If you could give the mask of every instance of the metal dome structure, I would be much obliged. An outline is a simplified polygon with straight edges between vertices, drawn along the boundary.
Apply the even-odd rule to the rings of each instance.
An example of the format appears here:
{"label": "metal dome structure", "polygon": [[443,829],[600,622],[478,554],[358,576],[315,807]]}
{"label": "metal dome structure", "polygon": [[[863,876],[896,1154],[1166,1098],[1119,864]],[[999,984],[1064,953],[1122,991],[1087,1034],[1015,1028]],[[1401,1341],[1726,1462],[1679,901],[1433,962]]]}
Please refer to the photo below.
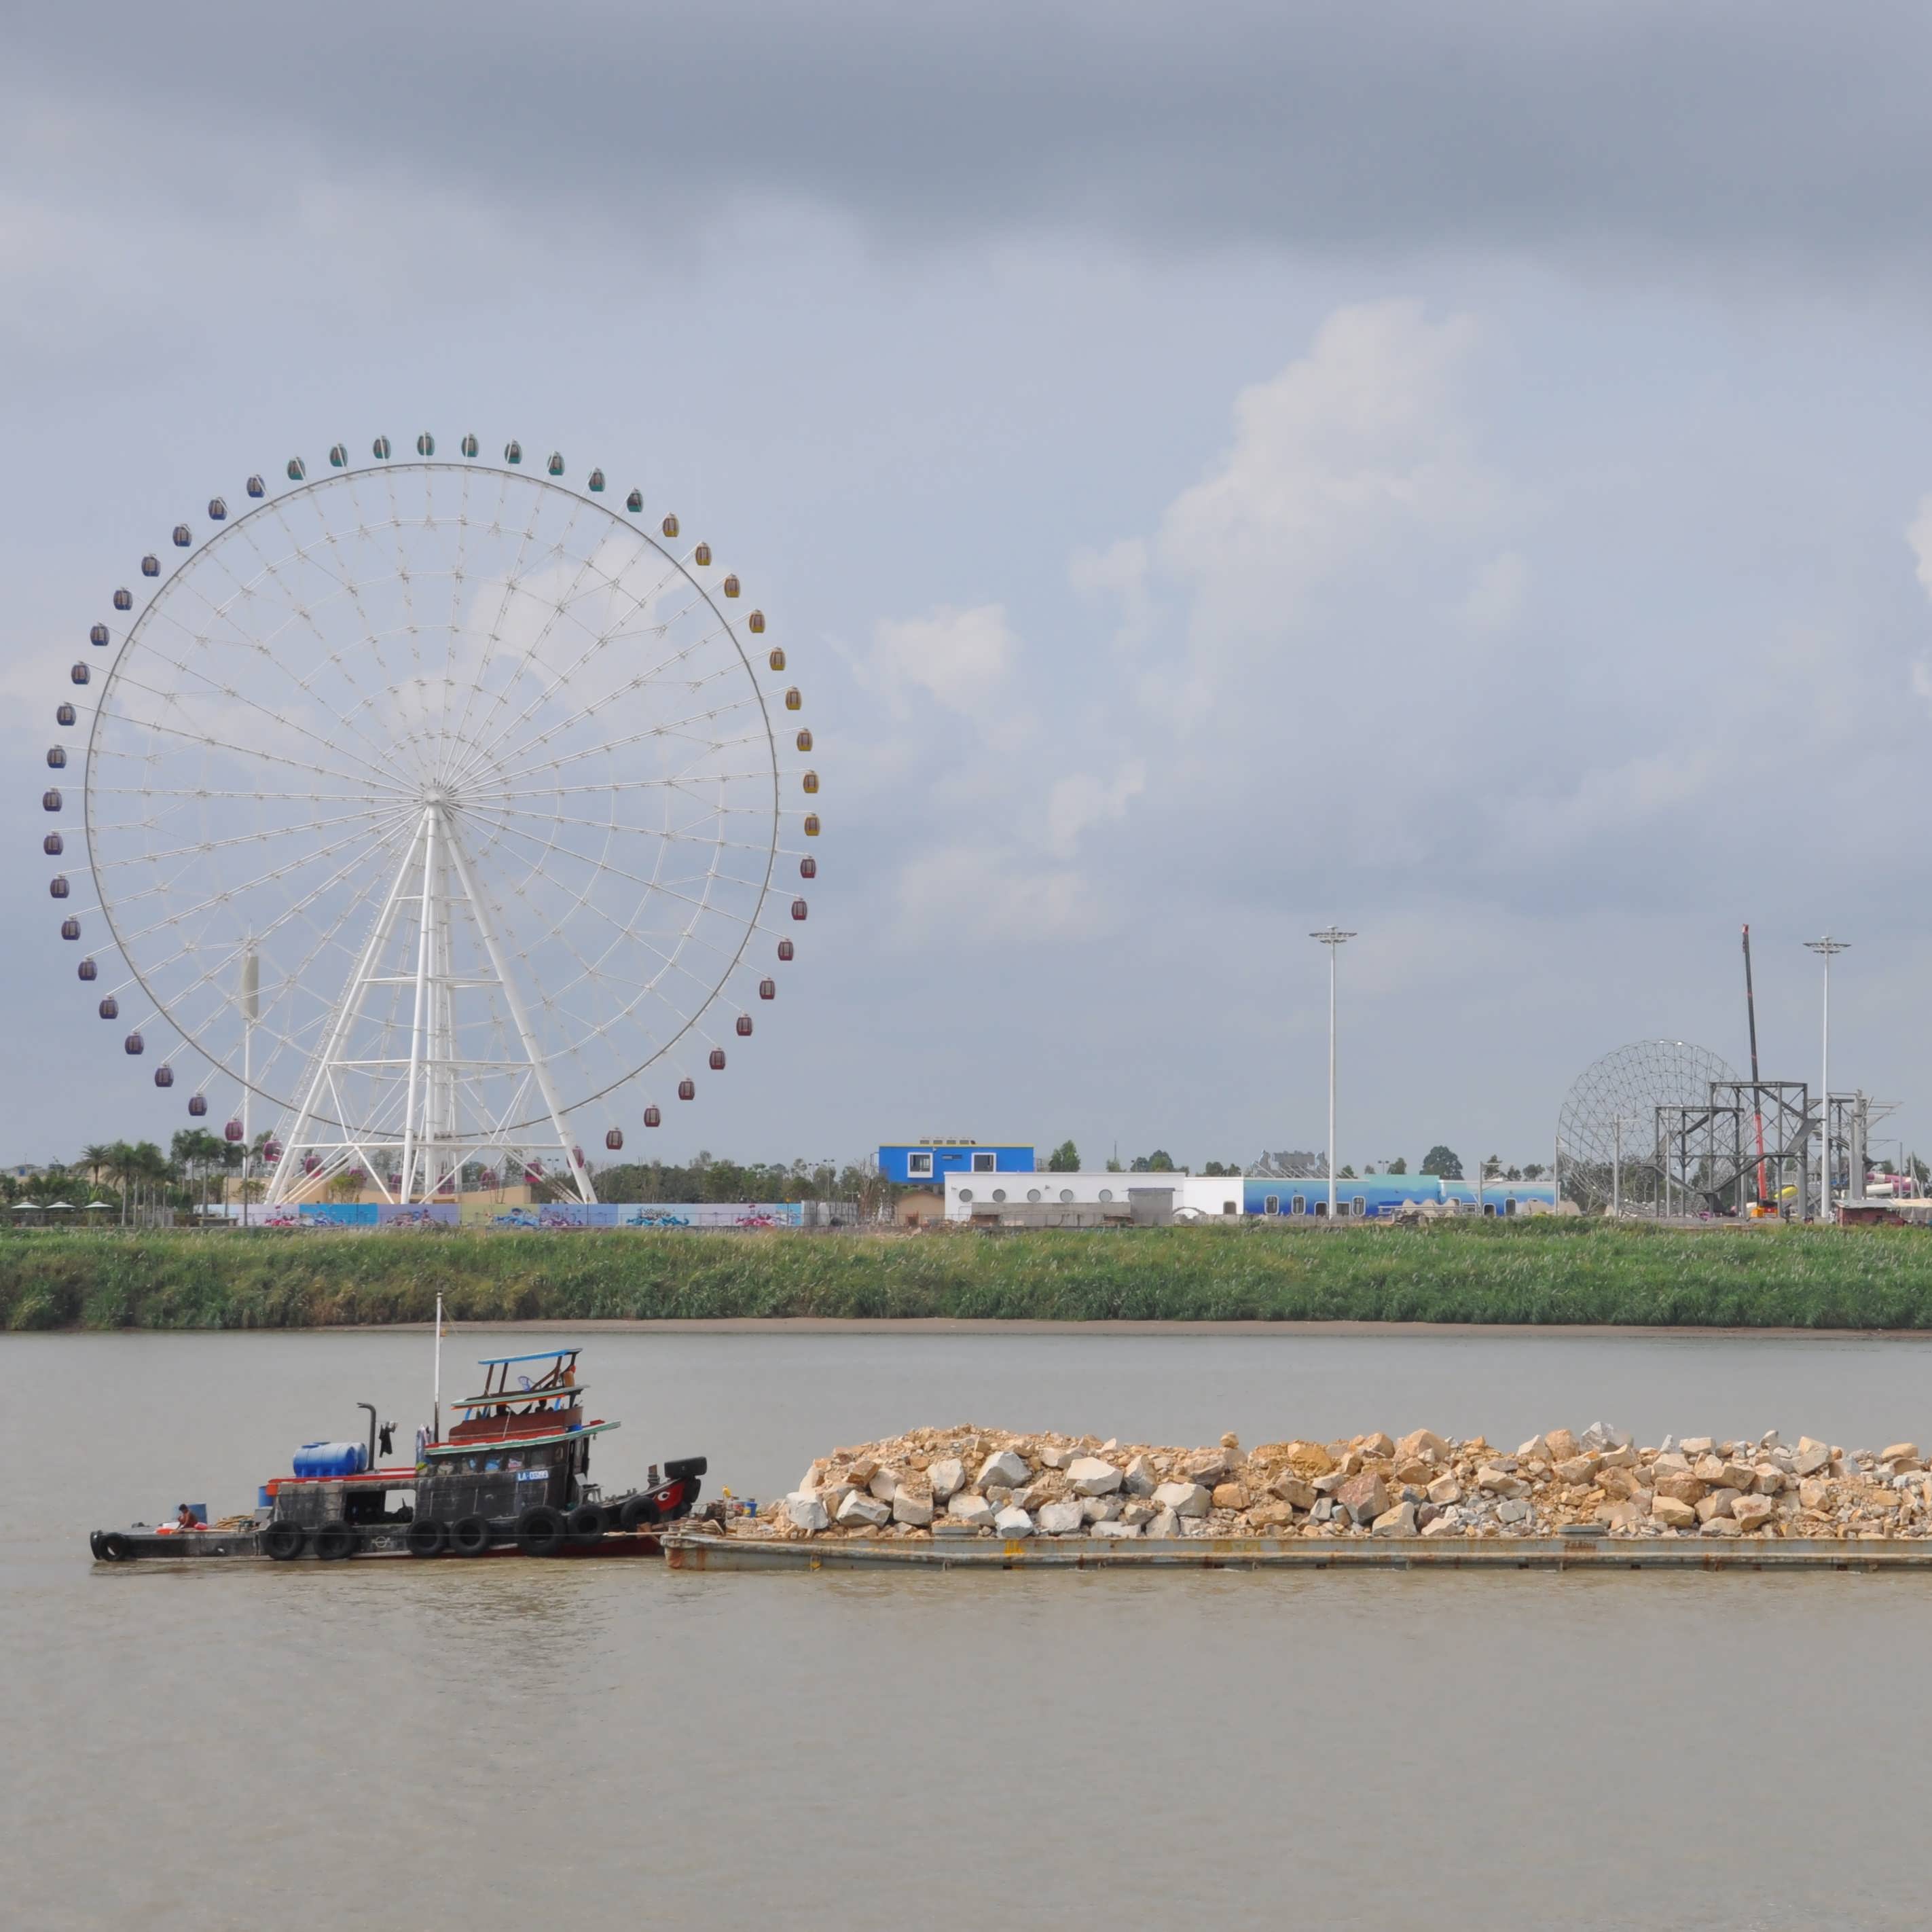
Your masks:
{"label": "metal dome structure", "polygon": [[[1667,1160],[1659,1138],[1658,1107],[1695,1107],[1709,1101],[1712,1082],[1735,1080],[1737,1075],[1718,1054],[1690,1042],[1660,1039],[1634,1042],[1599,1058],[1575,1079],[1564,1100],[1556,1130],[1559,1198],[1575,1202],[1587,1212],[1601,1212],[1616,1204],[1625,1211],[1664,1212]],[[1713,1185],[1728,1184],[1736,1175],[1705,1176]]]}
{"label": "metal dome structure", "polygon": [[790,878],[811,782],[782,762],[775,721],[796,707],[796,687],[768,688],[765,656],[704,544],[678,545],[674,515],[646,526],[638,490],[616,508],[596,470],[580,493],[560,453],[526,467],[514,441],[500,465],[477,460],[475,436],[441,460],[427,431],[410,459],[379,436],[364,464],[338,443],[314,475],[296,457],[277,490],[251,476],[238,509],[211,498],[206,523],[176,526],[170,566],[144,556],[146,602],[115,592],[116,620],[88,632],[111,652],[79,701],[82,784],[43,798],[49,813],[81,806],[94,902],[63,908],[137,1028],[173,1034],[207,1063],[190,1111],[214,1088],[242,1124],[265,1106],[284,1146],[268,1198],[314,1193],[338,1172],[359,1169],[398,1202],[448,1196],[467,1162],[512,1170],[532,1151],[559,1155],[578,1196],[596,1198],[578,1146],[591,1124],[614,1132],[618,1091],[655,1076],[684,1094],[700,1065],[717,1066],[754,985],[806,913]]}

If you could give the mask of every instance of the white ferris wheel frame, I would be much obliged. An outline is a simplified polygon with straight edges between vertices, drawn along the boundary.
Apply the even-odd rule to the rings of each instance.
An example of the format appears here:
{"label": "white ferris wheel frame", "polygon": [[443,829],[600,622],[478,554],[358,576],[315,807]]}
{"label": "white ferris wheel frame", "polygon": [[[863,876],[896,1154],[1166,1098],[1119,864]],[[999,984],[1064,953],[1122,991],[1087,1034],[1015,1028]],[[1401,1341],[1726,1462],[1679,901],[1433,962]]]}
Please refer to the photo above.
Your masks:
{"label": "white ferris wheel frame", "polygon": [[[150,982],[130,943],[154,929],[125,934],[104,872],[97,832],[98,742],[116,677],[144,626],[184,571],[259,516],[283,512],[294,500],[379,471],[392,479],[410,470],[508,478],[538,491],[529,528],[534,529],[544,491],[567,499],[573,509],[600,512],[614,527],[657,552],[704,604],[741,664],[756,707],[754,730],[732,742],[760,746],[771,779],[767,835],[760,843],[730,842],[764,856],[761,877],[730,881],[757,894],[750,916],[724,915],[740,927],[735,948],[688,1013],[674,1006],[678,1028],[637,1065],[621,1068],[604,1088],[569,1102],[557,1088],[547,1053],[520,992],[518,974],[486,890],[481,889],[453,802],[432,786],[416,800],[374,795],[384,810],[374,841],[351,834],[323,848],[323,856],[345,854],[341,866],[280,915],[280,923],[302,914],[356,866],[407,835],[355,965],[328,1010],[292,1104],[265,1089],[250,1060],[259,1009],[259,933],[250,933],[193,981],[189,994],[234,974],[230,1010],[241,1017],[242,1123],[245,1146],[250,1101],[259,1099],[278,1108],[287,1130],[266,1191],[269,1204],[317,1197],[334,1174],[359,1166],[380,1198],[400,1203],[454,1198],[465,1164],[482,1158],[509,1162],[549,1142],[560,1152],[574,1191],[586,1204],[596,1199],[594,1183],[569,1125],[570,1106],[596,1103],[670,1054],[704,1020],[741,967],[754,932],[784,929],[766,925],[764,914],[772,896],[786,810],[780,796],[781,767],[770,707],[739,632],[691,566],[710,564],[708,548],[694,544],[680,556],[608,505],[558,482],[560,458],[552,458],[547,475],[474,460],[475,438],[464,439],[464,463],[433,460],[434,440],[419,460],[388,461],[386,439],[378,440],[374,464],[350,465],[340,446],[331,453],[332,470],[310,479],[297,462],[289,465],[292,488],[269,496],[251,478],[249,494],[267,496],[202,540],[154,588],[122,638],[93,710],[88,740],[83,817],[98,907],[132,979],[152,1003],[151,1018],[166,1023],[211,1064],[210,1077],[236,1070],[182,1015]],[[492,1071],[514,1082],[490,1118],[462,1105],[464,1078],[484,1064],[460,1050],[454,1016],[458,994],[488,988],[502,1000],[518,1060],[487,1062]],[[359,1059],[350,1052],[356,1026],[384,994],[408,999],[407,1054]],[[405,1097],[400,1120],[357,1120],[344,1094],[350,1076],[380,1068],[400,1082]],[[479,940],[482,959],[459,966],[452,943],[452,922],[460,915]],[[384,955],[406,934],[414,954],[413,972],[382,971]],[[521,715],[525,722],[563,681],[560,675]],[[680,956],[699,916],[692,913],[671,958]],[[517,776],[544,779],[543,766],[530,764]],[[525,794],[566,797],[572,788],[559,782],[550,794]],[[323,934],[303,964],[315,961],[328,936]],[[548,1126],[548,1136],[527,1131],[540,1119]],[[209,845],[246,844],[243,837],[208,842]],[[763,614],[754,613],[748,628],[762,632]],[[653,892],[657,881],[624,874]],[[665,519],[665,536],[676,536],[676,519]],[[641,507],[634,491],[626,506],[634,514]],[[558,820],[599,828],[602,820]],[[817,832],[816,816],[807,815],[806,832]],[[724,585],[727,596],[736,595],[735,578]],[[772,652],[772,669],[782,668],[782,654]],[[602,488],[602,472],[593,472],[591,488]],[[788,707],[796,709],[796,690],[788,694]],[[806,790],[817,790],[816,776],[808,776]],[[536,844],[534,833],[514,835]]]}

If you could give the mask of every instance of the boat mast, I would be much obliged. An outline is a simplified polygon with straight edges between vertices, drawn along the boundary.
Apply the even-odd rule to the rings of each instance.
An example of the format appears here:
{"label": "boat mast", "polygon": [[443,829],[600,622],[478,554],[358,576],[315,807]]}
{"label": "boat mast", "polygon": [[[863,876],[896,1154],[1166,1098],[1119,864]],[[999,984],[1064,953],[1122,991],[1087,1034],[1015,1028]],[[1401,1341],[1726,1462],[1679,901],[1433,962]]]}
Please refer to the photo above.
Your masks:
{"label": "boat mast", "polygon": [[435,1328],[434,1361],[433,1382],[433,1417],[432,1440],[440,1442],[440,1349],[443,1326],[442,1295],[440,1292],[436,1297]]}

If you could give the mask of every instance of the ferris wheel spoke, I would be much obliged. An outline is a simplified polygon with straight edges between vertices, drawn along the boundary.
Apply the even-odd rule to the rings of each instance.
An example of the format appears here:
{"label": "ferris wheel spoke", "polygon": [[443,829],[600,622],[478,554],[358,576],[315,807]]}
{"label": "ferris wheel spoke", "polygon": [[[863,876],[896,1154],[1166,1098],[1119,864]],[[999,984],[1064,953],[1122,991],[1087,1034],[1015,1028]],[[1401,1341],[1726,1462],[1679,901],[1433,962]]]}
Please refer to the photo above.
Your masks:
{"label": "ferris wheel spoke", "polygon": [[446,631],[445,659],[436,731],[436,765],[440,770],[446,761],[448,737],[450,699],[455,679],[455,645],[460,628],[462,600],[467,577],[471,471],[466,469],[460,472],[460,497],[455,519],[456,538],[455,558],[450,574],[450,604]]}
{"label": "ferris wheel spoke", "polygon": [[[550,616],[545,620],[536,637],[520,654],[525,660],[534,662],[537,652],[562,614],[565,604],[581,584],[584,575],[592,568],[592,558],[587,555],[579,563],[569,592],[554,605]],[[575,532],[581,507],[574,502],[565,530],[550,547],[552,555],[562,556],[564,545]],[[503,615],[507,615],[510,595],[521,587],[519,578],[507,582]],[[466,704],[463,723],[459,730],[459,736],[466,736],[471,712]],[[493,694],[491,710],[484,715],[493,718],[501,697]],[[537,512],[533,508],[532,523]]]}
{"label": "ferris wheel spoke", "polygon": [[[346,754],[364,768],[362,774],[351,775],[319,766],[298,764],[298,768],[314,770],[322,775],[342,777],[347,783],[388,782],[382,767],[373,760],[361,760],[346,748],[308,729],[298,722],[220,685],[205,674],[158,652],[154,653],[185,676],[201,676],[224,701],[235,703],[258,713],[279,728],[290,729],[332,752]],[[116,712],[107,709],[107,701],[125,686],[156,698],[165,704],[179,704],[178,694],[169,693],[122,672],[117,672],[98,709],[104,722],[118,719],[141,728],[164,730],[186,728],[159,725],[127,711]],[[248,747],[243,754],[250,756],[267,755]],[[224,749],[240,750],[243,748],[222,746]],[[203,734],[188,733],[201,740]],[[211,738],[202,741],[214,744]]]}
{"label": "ferris wheel spoke", "polygon": [[[764,856],[784,850],[768,844],[732,839],[687,830],[667,829],[601,819],[582,818],[567,814],[526,812],[512,806],[494,806],[490,811],[502,816],[528,818],[534,823],[562,824],[620,832],[630,837],[751,852]],[[784,856],[800,856],[786,851]]]}
{"label": "ferris wheel spoke", "polygon": [[[536,838],[535,835],[506,827],[508,835],[542,845],[547,854],[556,854],[580,861],[596,872],[618,878],[644,887],[654,892],[739,926],[748,926],[753,921],[706,898],[694,898],[658,878],[648,878],[606,862]],[[761,894],[764,887],[757,883],[730,878],[725,875],[710,874],[706,876]],[[621,923],[617,915],[598,907],[598,915],[616,923]],[[589,901],[580,899],[579,902],[589,906]],[[635,931],[635,927],[626,926],[623,929]]]}
{"label": "ferris wheel spoke", "polygon": [[[649,674],[632,680],[598,698],[532,737],[522,740],[496,759],[498,764],[509,765],[594,716],[621,698],[644,688],[649,681]],[[680,736],[684,727],[745,709],[759,702],[755,690],[730,701],[664,722],[628,739],[610,741],[611,747],[653,735]],[[731,675],[732,667],[722,666],[701,681],[707,683]]]}
{"label": "ferris wheel spoke", "polygon": [[[244,542],[281,598],[287,611],[328,653],[328,643],[309,608],[299,600],[262,551],[256,539],[256,519],[250,516],[232,526],[236,536]],[[192,567],[183,574],[184,592],[194,596],[210,614],[235,628],[234,645],[260,655],[292,686],[311,697],[311,686],[297,675],[294,665],[284,656],[268,651],[234,622],[226,607],[208,598],[201,589]],[[240,593],[262,582],[261,575],[245,583],[229,566],[221,545],[213,544],[197,554],[193,566],[218,569]],[[288,526],[280,501],[272,500],[267,507],[293,552],[305,562],[310,561],[303,545]],[[362,695],[362,687],[338,653],[334,662],[349,688]],[[196,642],[195,634],[170,612],[162,613],[181,634]],[[357,730],[354,733],[380,760],[384,748]],[[342,730],[353,730],[347,713],[332,712]],[[150,605],[148,616],[152,618],[158,607]]]}
{"label": "ferris wheel spoke", "polygon": [[[478,746],[472,764],[493,756],[504,739],[530,721],[549,699],[594,659],[598,652],[643,638],[668,637],[680,619],[704,601],[697,596],[659,622],[637,632],[617,630],[594,636],[591,646],[574,664],[565,667],[526,704],[522,711]],[[630,680],[621,689],[644,688],[674,667],[728,633],[728,627],[722,627],[694,639]],[[634,602],[634,609],[644,608],[676,574],[675,570]]]}
{"label": "ferris wheel spoke", "polygon": [[[653,740],[678,742],[714,754],[745,744],[766,741],[766,733],[758,731],[718,738],[705,736],[686,728],[692,725],[726,717],[746,708],[749,700],[741,699],[734,703],[642,728],[592,746],[558,753],[542,764],[504,772],[500,782],[510,782],[537,772],[548,771]],[[544,743],[551,734],[547,734],[518,748],[519,757]]]}
{"label": "ferris wheel spoke", "polygon": [[[205,896],[202,900],[125,937],[116,934],[124,951],[128,946],[178,922],[242,898],[265,884],[286,878],[288,868],[284,866],[259,874],[242,884]],[[413,815],[412,809],[397,812],[387,826],[380,825],[374,832],[350,835],[302,858],[298,862],[307,866],[347,849],[380,844],[402,823]],[[139,902],[167,889],[164,884],[142,888],[118,902],[124,905]]]}
{"label": "ferris wheel spoke", "polygon": [[[591,644],[574,662],[560,669],[518,716],[479,742],[476,757],[487,758],[509,733],[519,728],[563,686],[578,674],[602,651],[620,642],[634,640],[638,635],[667,635],[676,622],[700,600],[695,596],[669,617],[640,632],[626,632],[620,626],[590,631]],[[631,615],[652,604],[667,584],[674,583],[682,573],[674,561],[669,569],[646,590],[637,592],[620,590],[620,578],[604,575],[604,587],[623,596]],[[656,548],[648,538],[635,532],[635,555],[647,560]],[[680,656],[700,646],[694,642]],[[493,710],[489,719],[494,725],[496,713]]]}
{"label": "ferris wheel spoke", "polygon": [[[111,871],[131,867],[142,867],[186,856],[205,857],[218,852],[286,838],[291,828],[274,827],[156,851],[141,850],[118,857],[96,856],[93,862],[96,871]],[[344,824],[365,824],[373,814],[364,812],[332,818],[305,820],[298,829],[305,832],[328,830]],[[124,821],[115,825],[92,827],[95,835],[142,827],[135,821]]]}
{"label": "ferris wheel spoke", "polygon": [[[205,750],[223,753],[240,759],[260,761],[321,777],[336,778],[347,784],[380,784],[392,794],[400,796],[403,788],[381,778],[343,771],[286,757],[257,747],[244,746],[221,740],[202,732],[120,713],[118,720],[149,732],[178,737],[200,746]],[[101,756],[125,756],[136,755],[108,747],[100,749]],[[116,714],[103,712],[104,720],[115,718]]]}

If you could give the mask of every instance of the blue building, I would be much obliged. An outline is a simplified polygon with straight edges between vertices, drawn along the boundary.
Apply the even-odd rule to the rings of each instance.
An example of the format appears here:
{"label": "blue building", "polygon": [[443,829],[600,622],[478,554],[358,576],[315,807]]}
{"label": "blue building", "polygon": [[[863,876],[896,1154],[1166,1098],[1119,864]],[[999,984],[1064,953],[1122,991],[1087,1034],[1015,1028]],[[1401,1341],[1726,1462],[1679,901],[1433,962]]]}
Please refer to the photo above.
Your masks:
{"label": "blue building", "polygon": [[946,1176],[977,1173],[1033,1173],[1036,1168],[1035,1149],[1032,1144],[982,1144],[970,1140],[932,1140],[880,1145],[877,1157],[881,1177],[895,1184],[942,1187]]}
{"label": "blue building", "polygon": [[[1478,1190],[1474,1181],[1445,1180],[1431,1175],[1376,1174],[1336,1180],[1337,1217],[1385,1218],[1411,1202],[1453,1205],[1457,1213],[1473,1215],[1478,1211]],[[1288,1180],[1249,1176],[1242,1180],[1244,1211],[1250,1214],[1326,1216],[1328,1182],[1320,1178]],[[1556,1206],[1556,1184],[1551,1180],[1508,1181],[1498,1178],[1483,1184],[1480,1211],[1487,1215],[1510,1216],[1532,1212],[1554,1212]]]}

